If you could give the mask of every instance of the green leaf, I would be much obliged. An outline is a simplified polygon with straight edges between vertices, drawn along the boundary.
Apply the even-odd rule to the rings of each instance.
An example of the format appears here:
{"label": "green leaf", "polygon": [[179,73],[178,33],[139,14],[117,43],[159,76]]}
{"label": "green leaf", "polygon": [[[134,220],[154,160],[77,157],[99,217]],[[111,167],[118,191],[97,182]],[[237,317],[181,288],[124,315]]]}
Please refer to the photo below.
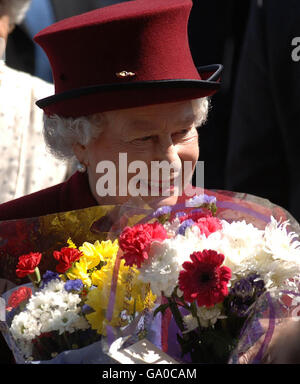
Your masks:
{"label": "green leaf", "polygon": [[164,313],[167,309],[169,306],[169,304],[165,303],[167,304],[163,304],[156,308],[153,315],[154,317],[160,312],[162,312],[163,315]]}

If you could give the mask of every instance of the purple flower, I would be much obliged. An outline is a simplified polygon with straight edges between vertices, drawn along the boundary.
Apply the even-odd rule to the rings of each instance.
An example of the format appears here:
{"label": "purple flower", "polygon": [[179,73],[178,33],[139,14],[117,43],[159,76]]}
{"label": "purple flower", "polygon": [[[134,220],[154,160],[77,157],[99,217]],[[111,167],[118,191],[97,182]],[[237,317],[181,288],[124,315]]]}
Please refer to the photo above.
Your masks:
{"label": "purple flower", "polygon": [[217,201],[215,196],[212,196],[204,195],[204,201],[205,203],[210,205],[211,204],[216,204]]}
{"label": "purple flower", "polygon": [[95,311],[94,310],[94,309],[88,305],[86,304],[84,304],[81,309],[82,313],[85,314],[89,314]]}
{"label": "purple flower", "polygon": [[229,295],[230,298],[229,303],[229,309],[231,313],[233,313],[239,317],[243,317],[247,315],[248,310],[257,298],[265,291],[264,282],[257,274],[251,274],[245,278],[237,281],[231,289]]}
{"label": "purple flower", "polygon": [[71,292],[73,291],[80,292],[82,290],[83,286],[83,284],[81,280],[80,279],[76,279],[74,280],[69,280],[65,283],[64,287],[67,292]]}
{"label": "purple flower", "polygon": [[215,204],[216,204],[216,197],[214,196],[209,196],[205,194],[201,195],[197,195],[187,201],[186,204],[187,207],[199,207],[206,204],[210,205]]}
{"label": "purple flower", "polygon": [[246,278],[244,279],[242,279],[236,282],[231,290],[231,294],[235,295],[239,297],[247,299],[248,297],[252,298],[254,293],[254,287],[251,281],[250,281]]}
{"label": "purple flower", "polygon": [[186,219],[188,220],[183,221],[177,231],[178,234],[185,235],[185,233],[186,229],[196,223],[191,219]]}
{"label": "purple flower", "polygon": [[177,218],[184,216],[186,216],[186,213],[181,211],[180,211],[176,213],[175,216]]}
{"label": "purple flower", "polygon": [[172,212],[172,208],[169,206],[163,206],[159,208],[153,213],[153,217],[157,217],[156,218],[161,216],[170,214]]}
{"label": "purple flower", "polygon": [[57,279],[59,279],[59,275],[58,273],[47,270],[43,275],[42,279],[42,283],[41,288],[43,288],[51,281]]}

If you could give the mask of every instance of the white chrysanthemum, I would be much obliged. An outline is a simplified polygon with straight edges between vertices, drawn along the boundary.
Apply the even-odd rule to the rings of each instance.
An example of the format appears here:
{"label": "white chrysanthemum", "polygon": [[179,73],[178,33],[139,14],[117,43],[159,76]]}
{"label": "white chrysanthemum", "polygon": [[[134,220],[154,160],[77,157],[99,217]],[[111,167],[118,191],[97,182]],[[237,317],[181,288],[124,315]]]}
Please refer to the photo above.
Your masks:
{"label": "white chrysanthemum", "polygon": [[192,315],[193,314],[189,314],[185,316],[183,316],[184,327],[185,325],[185,331],[182,333],[187,333],[191,331],[192,331],[198,327],[198,322],[197,318]]}
{"label": "white chrysanthemum", "polygon": [[201,327],[207,327],[212,326],[218,321],[216,320],[227,318],[221,314],[221,308],[216,305],[210,308],[208,308],[203,306],[197,308],[197,315],[199,319]]}
{"label": "white chrysanthemum", "polygon": [[61,334],[66,331],[73,332],[77,329],[88,329],[86,320],[80,314],[80,307],[81,299],[79,295],[75,293],[65,291],[63,281],[55,280],[48,283],[46,287],[32,296],[26,306],[26,310],[15,316],[11,325],[11,331],[15,339],[21,342],[23,340],[31,340],[45,332],[57,331]]}
{"label": "white chrysanthemum", "polygon": [[60,292],[64,291],[64,284],[66,283],[59,279],[54,279],[47,283],[47,285],[39,292],[44,292],[44,291],[48,292],[52,291],[53,292]]}
{"label": "white chrysanthemum", "polygon": [[190,255],[200,247],[197,244],[199,239],[195,236],[187,236],[178,235],[171,239],[165,239],[162,243],[155,241],[151,244],[148,261],[141,266],[139,279],[146,283],[151,283],[151,290],[156,295],[161,295],[162,291],[166,296],[170,296],[178,283],[178,277],[183,263],[190,260]]}
{"label": "white chrysanthemum", "polygon": [[69,310],[67,311],[54,310],[51,317],[48,322],[43,331],[45,332],[58,331],[60,335],[67,331],[71,333],[75,331],[75,329],[74,324],[79,320],[79,316],[78,313]]}
{"label": "white chrysanthemum", "polygon": [[139,279],[146,283],[151,283],[151,288],[152,292],[156,295],[161,295],[161,291],[167,296],[171,295],[177,283],[179,271],[180,266],[176,259],[177,259],[177,252],[175,248],[170,246],[170,241],[165,240],[163,243],[153,242],[149,254],[149,262],[143,264],[140,270]]}
{"label": "white chrysanthemum", "polygon": [[290,285],[288,281],[289,279],[297,277],[300,272],[300,243],[295,239],[299,236],[292,232],[288,233],[287,228],[288,222],[281,223],[281,224],[271,217],[271,221],[266,227],[264,233],[264,246],[262,251],[257,253],[255,260],[257,273],[263,278],[267,289],[283,289]]}
{"label": "white chrysanthemum", "polygon": [[189,332],[193,330],[199,326],[198,321],[199,319],[200,326],[208,328],[206,327],[214,326],[214,325],[219,319],[223,319],[227,317],[223,315],[222,314],[221,308],[217,305],[214,306],[210,308],[202,307],[197,307],[197,314],[198,320],[193,316],[190,314],[186,316],[183,317],[184,325],[185,323],[186,331],[184,332]]}
{"label": "white chrysanthemum", "polygon": [[254,261],[256,255],[262,252],[264,244],[263,237],[263,231],[255,227],[251,224],[247,224],[244,220],[230,223],[222,220],[223,227],[222,231],[221,250],[225,257],[224,264],[231,269],[233,274],[242,273],[240,274],[248,273],[255,268]]}
{"label": "white chrysanthemum", "polygon": [[[258,264],[257,271],[263,279],[265,283],[266,288],[270,290],[273,289],[286,289],[288,285],[288,280],[295,277],[299,276],[299,266],[293,262],[288,261],[288,262],[280,260],[269,260],[269,262],[262,264]],[[293,286],[293,284],[290,285]]]}
{"label": "white chrysanthemum", "polygon": [[296,233],[292,232],[288,233],[287,228],[290,222],[286,221],[282,223],[277,222],[275,218],[271,217],[270,223],[266,226],[265,231],[264,237],[265,241],[265,251],[270,254],[272,254],[273,259],[283,260],[288,261],[292,261],[300,265],[300,242],[298,241],[299,237]]}
{"label": "white chrysanthemum", "polygon": [[10,330],[14,338],[17,339],[31,340],[33,339],[40,334],[41,324],[27,311],[23,311],[14,317],[14,318],[11,325]]}
{"label": "white chrysanthemum", "polygon": [[77,320],[74,322],[73,326],[75,330],[78,329],[82,330],[86,330],[90,328],[90,325],[84,316],[79,316]]}

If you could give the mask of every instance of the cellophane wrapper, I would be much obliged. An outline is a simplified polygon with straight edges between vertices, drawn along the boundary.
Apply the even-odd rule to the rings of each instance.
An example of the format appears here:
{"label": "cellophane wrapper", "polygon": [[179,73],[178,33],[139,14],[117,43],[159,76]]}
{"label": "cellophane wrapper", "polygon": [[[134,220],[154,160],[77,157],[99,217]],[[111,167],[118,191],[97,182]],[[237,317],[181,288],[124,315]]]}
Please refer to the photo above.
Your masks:
{"label": "cellophane wrapper", "polygon": [[[66,244],[66,239],[71,238],[75,244],[79,244],[117,238],[125,227],[153,221],[153,210],[141,200],[139,204],[130,202],[124,205],[99,206],[75,211],[60,213],[29,219],[0,222],[0,263],[1,277],[15,283],[17,287],[24,284],[24,279],[18,279],[15,274],[15,269],[19,255],[35,251],[43,253],[43,258],[40,265],[41,272],[48,270],[55,270],[55,261],[52,256],[53,252]],[[164,315],[160,313],[153,318],[153,309],[143,311],[134,322],[121,329],[108,326],[106,336],[86,347],[62,352],[52,359],[40,361],[26,360],[18,348],[11,335],[8,331],[9,323],[2,320],[2,329],[4,337],[14,356],[16,362],[20,364],[76,364],[83,363],[100,364],[115,363],[114,359],[108,355],[110,348],[117,339],[124,338],[125,342],[119,348],[124,348],[138,341],[143,337],[148,339],[156,346],[180,363],[187,363],[192,362],[188,356],[182,356],[177,337],[178,329],[170,313]],[[297,319],[298,315],[297,309],[299,292],[294,286],[293,290],[282,292],[267,292],[258,299],[249,312],[249,318],[245,323],[241,331],[238,344],[227,362],[238,365],[240,356],[259,340],[263,340],[253,362],[258,363],[262,361],[264,353],[272,339],[276,324],[284,318],[292,317]],[[270,221],[271,216],[280,222],[289,220],[289,230],[300,235],[300,227],[296,220],[284,209],[265,199],[246,194],[241,194],[228,191],[205,191],[207,195],[215,196],[217,200],[217,217],[230,222],[244,220],[259,229],[263,229]],[[173,212],[189,209],[182,203],[172,207]],[[110,305],[113,305],[115,292],[110,292]],[[158,298],[156,307],[162,303],[161,298]],[[264,319],[264,330],[260,323]],[[8,298],[8,292],[2,296]]]}

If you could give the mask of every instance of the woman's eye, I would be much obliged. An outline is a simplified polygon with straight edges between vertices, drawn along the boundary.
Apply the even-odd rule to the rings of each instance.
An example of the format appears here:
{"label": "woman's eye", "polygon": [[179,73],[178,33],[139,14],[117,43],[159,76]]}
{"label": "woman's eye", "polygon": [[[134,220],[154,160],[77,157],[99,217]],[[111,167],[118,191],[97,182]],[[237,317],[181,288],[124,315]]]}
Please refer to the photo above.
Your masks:
{"label": "woman's eye", "polygon": [[175,135],[185,135],[189,133],[189,129],[183,129],[183,130],[176,132]]}
{"label": "woman's eye", "polygon": [[146,142],[152,140],[153,137],[151,136],[147,136],[145,137],[144,137],[133,140],[133,142],[138,142],[136,143],[141,142]]}

